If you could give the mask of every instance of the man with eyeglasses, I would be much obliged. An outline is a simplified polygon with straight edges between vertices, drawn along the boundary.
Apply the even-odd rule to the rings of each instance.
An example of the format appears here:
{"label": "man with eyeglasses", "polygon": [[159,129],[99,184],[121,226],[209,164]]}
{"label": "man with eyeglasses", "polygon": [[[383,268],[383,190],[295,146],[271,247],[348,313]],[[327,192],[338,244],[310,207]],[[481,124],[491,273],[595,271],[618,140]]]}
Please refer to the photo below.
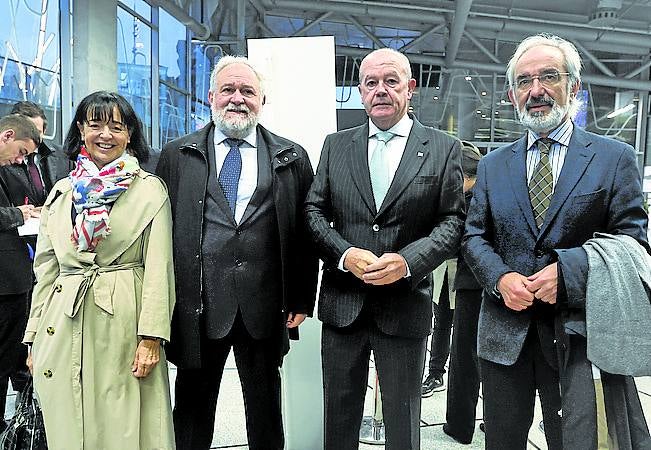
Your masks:
{"label": "man with eyeglasses", "polygon": [[[584,131],[571,121],[579,105],[576,95],[580,86],[581,59],[573,44],[556,36],[543,34],[529,37],[520,43],[508,65],[509,97],[526,132],[522,138],[487,155],[479,164],[478,176],[462,242],[463,254],[484,289],[478,332],[478,353],[482,375],[486,440],[486,449],[525,449],[533,417],[535,391],[540,393],[547,444],[550,449],[593,449],[598,447],[597,403],[591,365],[586,356],[586,328],[585,313],[588,258],[583,246],[597,232],[631,236],[649,252],[646,234],[647,222],[635,152],[629,145]],[[632,396],[624,412],[616,406],[609,411],[609,421],[618,421],[615,439],[620,448],[650,448],[649,436],[632,378],[621,377],[619,394]],[[606,396],[606,409],[615,404]],[[621,376],[602,373],[603,379]]]}

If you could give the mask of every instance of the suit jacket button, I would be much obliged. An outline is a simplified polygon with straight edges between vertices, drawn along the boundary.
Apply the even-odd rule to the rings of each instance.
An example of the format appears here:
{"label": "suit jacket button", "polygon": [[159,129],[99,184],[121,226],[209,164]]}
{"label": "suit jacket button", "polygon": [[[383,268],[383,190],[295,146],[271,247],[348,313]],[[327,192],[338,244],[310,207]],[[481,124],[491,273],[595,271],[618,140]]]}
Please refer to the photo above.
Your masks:
{"label": "suit jacket button", "polygon": [[545,254],[544,252],[540,250],[536,250],[535,253],[536,258],[541,258],[545,256]]}
{"label": "suit jacket button", "polygon": [[52,371],[48,369],[43,372],[43,375],[47,378],[51,378],[52,376]]}
{"label": "suit jacket button", "polygon": [[372,229],[374,232],[378,232],[380,230],[380,226],[377,224],[373,224]]}
{"label": "suit jacket button", "polygon": [[50,326],[46,329],[47,334],[51,336],[54,335],[55,331],[54,327]]}

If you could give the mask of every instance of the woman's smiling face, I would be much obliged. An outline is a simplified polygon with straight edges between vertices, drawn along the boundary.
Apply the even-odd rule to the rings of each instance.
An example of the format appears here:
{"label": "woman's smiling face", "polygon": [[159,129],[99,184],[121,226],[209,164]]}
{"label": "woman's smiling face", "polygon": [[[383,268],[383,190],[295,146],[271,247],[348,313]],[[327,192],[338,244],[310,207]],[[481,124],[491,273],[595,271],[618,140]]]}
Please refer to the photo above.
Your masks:
{"label": "woman's smiling face", "polygon": [[120,157],[124,152],[130,140],[129,132],[126,126],[123,122],[118,108],[114,107],[111,117],[101,118],[89,116],[83,124],[77,123],[87,151],[92,161],[100,168],[110,163]]}

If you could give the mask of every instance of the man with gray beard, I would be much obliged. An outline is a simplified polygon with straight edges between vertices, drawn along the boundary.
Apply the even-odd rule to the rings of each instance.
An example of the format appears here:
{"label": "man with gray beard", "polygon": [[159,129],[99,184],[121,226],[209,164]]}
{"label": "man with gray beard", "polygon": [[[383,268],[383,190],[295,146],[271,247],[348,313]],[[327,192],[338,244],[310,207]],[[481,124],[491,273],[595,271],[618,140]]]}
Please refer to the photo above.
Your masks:
{"label": "man with gray beard", "polygon": [[168,359],[177,365],[174,417],[177,448],[191,450],[209,449],[212,441],[217,398],[226,358],[233,347],[244,398],[249,449],[282,449],[284,445],[281,411],[279,367],[289,347],[289,338],[297,338],[297,327],[314,309],[318,262],[311,249],[302,216],[303,202],[313,178],[313,171],[307,154],[301,146],[274,134],[257,123],[265,99],[263,81],[257,69],[244,57],[223,56],[211,74],[210,102],[213,121],[202,129],[164,145],[156,172],[167,183],[173,211],[177,302],[173,317],[171,342],[166,350]]}
{"label": "man with gray beard", "polygon": [[[598,449],[598,383],[593,382],[593,368],[586,355],[586,288],[589,269],[586,251],[582,246],[597,232],[633,237],[649,252],[646,235],[647,223],[636,156],[632,146],[584,131],[571,121],[577,106],[576,95],[580,87],[581,58],[573,44],[556,36],[542,34],[527,38],[519,44],[508,65],[509,97],[526,132],[520,140],[489,153],[479,164],[462,244],[463,256],[484,289],[478,329],[478,354],[482,376],[486,446],[490,450],[525,450],[532,421],[536,389],[540,395],[548,449]],[[609,432],[620,449],[650,448],[649,435],[632,378],[594,370],[603,378]],[[606,392],[607,379],[617,391]],[[612,406],[621,399],[629,404]]]}

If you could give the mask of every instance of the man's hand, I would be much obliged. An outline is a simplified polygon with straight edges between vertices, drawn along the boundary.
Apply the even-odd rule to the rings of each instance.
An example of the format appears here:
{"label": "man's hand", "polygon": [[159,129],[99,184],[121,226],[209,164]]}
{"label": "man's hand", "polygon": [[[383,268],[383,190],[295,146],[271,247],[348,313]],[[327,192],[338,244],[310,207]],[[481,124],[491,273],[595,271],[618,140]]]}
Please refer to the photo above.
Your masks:
{"label": "man's hand", "polygon": [[287,328],[295,328],[299,326],[305,319],[307,314],[303,314],[290,312],[287,319],[286,324]]}
{"label": "man's hand", "polygon": [[405,260],[399,253],[385,253],[373,263],[366,266],[364,270],[365,273],[362,278],[365,283],[375,285],[385,285],[393,283],[403,278],[407,275],[407,265]]}
{"label": "man's hand", "polygon": [[552,263],[531,276],[527,277],[529,282],[527,289],[534,294],[534,297],[546,303],[555,304],[557,299],[558,269],[557,263]]}
{"label": "man's hand", "polygon": [[131,370],[133,374],[136,378],[144,378],[150,373],[160,360],[160,341],[157,339],[147,338],[143,338],[138,345],[135,355]]}
{"label": "man's hand", "polygon": [[39,217],[40,215],[40,207],[37,213],[35,209],[34,205],[21,205],[16,207],[20,210],[23,216],[24,223],[25,222],[31,217]]}
{"label": "man's hand", "polygon": [[363,276],[365,272],[365,268],[378,260],[377,256],[368,250],[352,247],[346,255],[343,266],[347,270],[354,274],[353,275],[362,280],[364,280]]}
{"label": "man's hand", "polygon": [[509,308],[515,311],[521,311],[532,305],[535,296],[527,288],[529,283],[526,277],[516,272],[510,272],[503,275],[498,282],[497,287],[503,298],[505,305]]}

